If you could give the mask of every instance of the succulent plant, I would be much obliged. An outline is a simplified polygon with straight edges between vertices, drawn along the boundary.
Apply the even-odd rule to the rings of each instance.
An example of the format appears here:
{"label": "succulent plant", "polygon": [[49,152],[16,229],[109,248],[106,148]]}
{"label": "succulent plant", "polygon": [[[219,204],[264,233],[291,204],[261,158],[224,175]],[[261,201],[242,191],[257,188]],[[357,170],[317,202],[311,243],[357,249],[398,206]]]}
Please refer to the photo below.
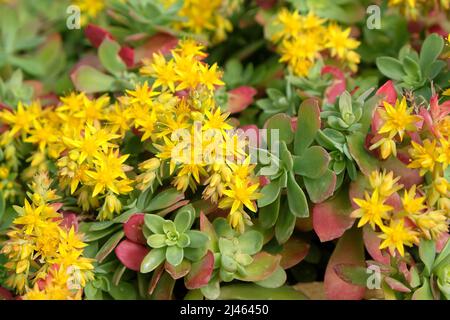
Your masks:
{"label": "succulent plant", "polygon": [[[377,66],[381,73],[387,77],[395,81],[400,87],[416,92],[417,96],[421,95],[428,101],[431,97],[432,93],[431,88],[431,82],[439,86],[444,87],[448,81],[448,75],[442,72],[446,66],[446,62],[439,59],[444,47],[444,41],[442,37],[436,34],[431,34],[425,40],[419,54],[408,45],[404,46],[399,52],[398,59],[390,57],[380,57],[376,59]],[[418,100],[419,103],[423,102]]]}
{"label": "succulent plant", "polygon": [[190,261],[197,261],[205,255],[208,236],[200,231],[196,230],[190,230],[195,220],[195,209],[190,205],[178,210],[174,220],[167,220],[155,214],[146,214],[144,219],[145,225],[143,232],[147,239],[147,244],[152,248],[142,262],[140,270],[144,274],[152,271],[165,261],[175,267],[181,264],[184,258]]}
{"label": "succulent plant", "polygon": [[[292,124],[293,120],[285,114],[277,114],[268,120],[265,127],[269,129],[278,129],[281,142],[279,144],[279,167],[277,173],[270,176],[270,183],[263,187],[261,192],[264,196],[258,201],[260,212],[259,219],[263,227],[268,228],[275,226],[275,236],[280,243],[287,241],[294,229],[296,218],[305,218],[309,216],[309,209],[304,189],[313,203],[322,202],[333,194],[335,190],[336,176],[334,172],[328,168],[330,157],[324,148],[313,144],[316,135],[321,126],[319,106],[316,100],[310,99],[305,101],[300,105],[294,132]],[[287,207],[281,199],[285,193],[287,197]],[[286,207],[280,211],[281,202]]]}

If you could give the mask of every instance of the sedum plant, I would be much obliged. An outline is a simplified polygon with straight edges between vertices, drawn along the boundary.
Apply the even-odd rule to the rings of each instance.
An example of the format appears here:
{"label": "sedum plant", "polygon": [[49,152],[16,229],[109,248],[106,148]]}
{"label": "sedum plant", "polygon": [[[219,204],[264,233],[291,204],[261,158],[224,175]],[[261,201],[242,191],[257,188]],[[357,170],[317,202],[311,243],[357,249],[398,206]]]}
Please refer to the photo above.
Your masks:
{"label": "sedum plant", "polygon": [[185,258],[190,261],[196,261],[203,257],[206,252],[206,247],[208,239],[207,235],[197,230],[190,230],[194,222],[195,216],[195,212],[192,206],[187,206],[177,211],[174,220],[167,220],[155,214],[146,214],[144,219],[145,225],[143,232],[147,239],[147,243],[151,249],[147,256],[143,259],[140,270],[144,274],[152,271],[165,261],[175,267],[179,266]]}

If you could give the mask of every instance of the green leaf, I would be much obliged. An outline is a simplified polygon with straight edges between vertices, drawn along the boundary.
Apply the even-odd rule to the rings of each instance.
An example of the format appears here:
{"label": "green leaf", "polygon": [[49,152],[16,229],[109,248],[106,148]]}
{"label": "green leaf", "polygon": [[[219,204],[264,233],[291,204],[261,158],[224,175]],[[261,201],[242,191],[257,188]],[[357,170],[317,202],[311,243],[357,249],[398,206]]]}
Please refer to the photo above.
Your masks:
{"label": "green leaf", "polygon": [[263,195],[257,201],[259,209],[260,208],[265,207],[273,203],[277,198],[280,192],[280,190],[279,179],[274,179],[276,180],[273,180],[268,184],[263,187],[260,192]]}
{"label": "green leaf", "polygon": [[272,275],[265,279],[260,281],[256,281],[255,283],[260,286],[266,288],[278,288],[285,284],[285,283],[287,279],[287,275],[285,271],[282,267],[279,266]]}
{"label": "green leaf", "polygon": [[433,268],[434,267],[436,267],[443,261],[448,257],[450,256],[450,239],[448,239],[446,244],[439,254],[434,262]]}
{"label": "green leaf", "polygon": [[286,205],[285,204],[282,208],[275,226],[275,236],[278,242],[278,243],[282,244],[284,243],[289,239],[293,232],[295,225],[296,220],[296,216],[288,209]]}
{"label": "green leaf", "polygon": [[267,229],[273,227],[275,224],[279,215],[280,203],[281,196],[278,191],[277,199],[269,205],[262,207],[259,208],[259,220],[261,224],[262,227]]}
{"label": "green leaf", "polygon": [[404,72],[402,63],[398,60],[394,58],[390,57],[378,57],[376,60],[376,64],[381,73],[387,77],[394,80],[400,81],[405,76],[405,72]]}
{"label": "green leaf", "polygon": [[6,210],[5,210],[6,208],[4,195],[2,191],[0,191],[0,224],[1,226],[2,219],[4,214]]}
{"label": "green leaf", "polygon": [[262,251],[257,254],[253,257],[253,262],[245,268],[245,275],[237,275],[236,278],[240,280],[245,281],[251,282],[260,281],[266,279],[274,273],[278,267],[281,259],[281,255],[272,255],[266,252]]}
{"label": "green leaf", "polygon": [[314,140],[318,130],[319,130],[321,125],[320,116],[320,111],[319,106],[317,100],[313,99],[308,99],[303,102],[299,107],[297,123],[297,131],[295,132],[294,147],[294,153],[297,155],[302,155],[305,150],[309,147]]}
{"label": "green leaf", "polygon": [[129,283],[125,282],[120,282],[117,286],[113,285],[112,284],[111,289],[108,293],[116,300],[136,300],[138,295],[135,287]]}
{"label": "green leaf", "polygon": [[365,287],[367,286],[368,280],[372,273],[368,273],[366,267],[358,266],[359,265],[347,264],[343,263],[341,264],[336,264],[334,267],[336,274],[343,280],[348,283],[360,286]]}
{"label": "green leaf", "polygon": [[177,266],[182,262],[184,255],[184,253],[183,248],[177,247],[179,246],[174,245],[174,246],[167,247],[166,254],[166,258],[167,262],[176,267]]}
{"label": "green leaf", "polygon": [[182,208],[178,211],[174,220],[175,225],[176,229],[179,233],[183,233],[191,228],[192,225],[195,219],[195,211],[191,204],[187,206]]}
{"label": "green leaf", "polygon": [[165,222],[165,219],[157,215],[153,214],[146,214],[144,218],[145,225],[154,233],[156,234],[160,234],[164,233],[163,226]]}
{"label": "green leaf", "polygon": [[151,234],[147,239],[147,244],[152,248],[159,248],[166,247],[166,239],[167,239],[165,234]]}
{"label": "green leaf", "polygon": [[303,180],[310,199],[314,203],[320,203],[332,196],[335,190],[336,184],[336,175],[331,169],[327,169],[324,174],[316,179],[312,179],[305,177]]}
{"label": "green leaf", "polygon": [[283,141],[287,144],[289,144],[293,141],[294,135],[291,126],[291,118],[286,114],[282,113],[278,113],[267,120],[265,124],[264,128],[268,130],[268,136],[267,134],[268,143],[272,142],[272,137],[273,131],[271,130],[278,130],[279,140]]}
{"label": "green leaf", "polygon": [[95,257],[96,260],[100,263],[112,252],[123,237],[124,236],[124,232],[125,231],[121,230],[110,237],[100,249],[97,253]]}
{"label": "green leaf", "polygon": [[364,147],[365,139],[365,134],[358,132],[346,137],[347,141],[349,150],[352,157],[358,165],[359,169],[367,176],[371,174],[371,172],[378,170],[379,165],[377,159],[372,156]]}
{"label": "green leaf", "polygon": [[189,238],[190,239],[190,243],[189,247],[192,248],[199,248],[206,247],[207,243],[209,239],[208,235],[200,231],[196,230],[190,230],[185,233]]}
{"label": "green leaf", "polygon": [[86,65],[81,65],[72,75],[72,80],[76,89],[80,91],[83,91],[88,94],[92,93],[105,92],[112,91],[114,87],[115,78],[105,74],[98,70],[90,66]]}
{"label": "green leaf", "polygon": [[98,50],[98,54],[100,61],[103,66],[108,71],[112,74],[117,76],[117,75],[126,70],[126,65],[119,56],[119,52],[121,48],[118,43],[106,37],[102,42]]}
{"label": "green leaf", "polygon": [[142,273],[148,273],[154,270],[165,260],[166,256],[166,249],[164,248],[160,248],[156,249],[153,249],[146,255],[141,264],[140,271]]}
{"label": "green leaf", "polygon": [[307,200],[305,195],[303,191],[297,183],[295,179],[294,175],[291,171],[288,175],[287,189],[287,193],[289,208],[292,213],[297,217],[301,218],[305,218],[309,216],[309,210]]}
{"label": "green leaf", "polygon": [[406,56],[403,61],[404,71],[405,69],[406,73],[418,81],[420,81],[422,77],[422,75],[420,67],[418,63],[411,58],[407,56]]}
{"label": "green leaf", "polygon": [[425,69],[434,62],[435,62],[441,53],[444,47],[444,41],[440,35],[433,33],[427,37],[423,43],[420,54],[420,65],[422,69]]}
{"label": "green leaf", "polygon": [[282,164],[287,171],[291,171],[293,167],[293,158],[290,152],[287,147],[286,143],[284,141],[280,141],[279,146],[280,154],[280,158],[282,162]]}
{"label": "green leaf", "polygon": [[294,162],[293,169],[295,173],[299,175],[304,176],[311,178],[317,178],[323,175],[327,169],[330,161],[330,157],[325,149],[319,146],[313,146],[305,150],[302,156],[294,156]]}
{"label": "green leaf", "polygon": [[239,246],[240,250],[242,253],[251,255],[255,254],[261,250],[263,245],[263,235],[257,231],[253,230],[250,230],[241,235],[238,239],[239,241]]}
{"label": "green leaf", "polygon": [[222,286],[219,294],[218,300],[269,300],[307,300],[308,298],[302,293],[296,290],[289,286],[285,286],[277,288],[263,288],[256,284],[230,284],[232,285]]}
{"label": "green leaf", "polygon": [[424,282],[422,286],[423,287],[421,287],[415,291],[412,297],[412,300],[433,300],[433,296],[428,278],[425,277],[423,278]]}
{"label": "green leaf", "polygon": [[421,259],[425,266],[425,270],[427,275],[430,275],[431,273],[435,257],[436,252],[435,245],[434,241],[430,240],[422,239],[419,245],[419,255]]}
{"label": "green leaf", "polygon": [[151,200],[149,204],[145,209],[147,212],[159,210],[169,207],[179,201],[184,199],[184,193],[177,190],[177,189],[173,188],[169,188],[169,189],[163,191],[159,193]]}

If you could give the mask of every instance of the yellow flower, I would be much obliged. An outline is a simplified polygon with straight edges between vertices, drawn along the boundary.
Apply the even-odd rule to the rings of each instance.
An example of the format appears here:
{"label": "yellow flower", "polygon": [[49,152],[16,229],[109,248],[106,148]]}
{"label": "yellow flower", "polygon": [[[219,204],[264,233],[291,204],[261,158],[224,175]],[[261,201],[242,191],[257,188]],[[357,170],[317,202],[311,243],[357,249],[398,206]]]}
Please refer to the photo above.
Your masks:
{"label": "yellow flower", "polygon": [[436,140],[431,141],[427,139],[423,141],[423,146],[411,140],[411,144],[413,148],[409,150],[410,156],[411,154],[412,162],[407,166],[410,168],[420,169],[420,175],[424,175],[427,171],[433,172],[439,157],[439,153],[436,147]]}
{"label": "yellow flower", "polygon": [[379,134],[388,133],[390,139],[394,138],[397,134],[402,142],[405,131],[415,131],[418,129],[414,124],[422,119],[416,115],[411,115],[412,109],[407,107],[406,99],[404,96],[401,102],[397,101],[395,107],[391,105],[385,101],[384,104],[385,109],[381,109],[379,112],[381,117],[384,121],[383,125],[378,132]]}
{"label": "yellow flower", "polygon": [[437,153],[438,151],[439,155],[437,159],[438,162],[442,163],[443,167],[443,171],[444,170],[449,166],[450,162],[450,144],[449,139],[439,139],[441,146],[437,148]]}
{"label": "yellow flower", "polygon": [[325,47],[330,49],[331,54],[334,58],[336,56],[342,60],[346,59],[348,52],[357,48],[360,44],[360,42],[350,37],[351,27],[344,30],[341,27],[334,23],[333,23],[328,26],[327,31],[327,42],[325,45]]}
{"label": "yellow flower", "polygon": [[[73,0],[73,4],[79,7],[80,10],[83,15],[82,14],[81,20],[83,25],[85,25],[86,24],[88,20],[95,18],[104,10],[105,6],[105,0]],[[88,16],[84,16],[85,13]]]}
{"label": "yellow flower", "polygon": [[384,239],[380,245],[380,249],[388,248],[390,252],[394,257],[396,249],[403,258],[404,255],[404,246],[408,246],[410,247],[419,242],[418,233],[410,228],[404,226],[404,219],[397,219],[399,220],[392,219],[389,226],[381,226],[382,234],[378,236],[382,239]]}
{"label": "yellow flower", "polygon": [[413,185],[409,191],[404,190],[404,195],[402,199],[402,203],[404,211],[409,215],[418,213],[425,209],[426,207],[424,204],[426,198],[424,197],[416,197],[416,185]]}
{"label": "yellow flower", "polygon": [[393,206],[385,205],[384,203],[384,199],[380,198],[378,189],[375,189],[371,196],[365,191],[365,200],[357,198],[352,200],[360,207],[351,213],[351,217],[356,218],[360,218],[358,225],[358,227],[361,227],[368,223],[374,230],[376,225],[383,226],[383,219],[389,219],[390,217],[388,213],[393,210]]}
{"label": "yellow flower", "polygon": [[29,105],[25,105],[20,101],[17,106],[17,111],[11,112],[8,110],[4,110],[0,111],[0,119],[11,127],[9,133],[10,136],[13,136],[17,133],[24,134],[29,132],[33,125],[33,122],[40,116],[42,112],[40,104],[36,102]]}
{"label": "yellow flower", "polygon": [[25,200],[24,208],[17,208],[19,215],[13,222],[15,224],[24,225],[25,229],[24,233],[30,235],[33,233],[42,234],[41,229],[46,226],[46,220],[50,218],[55,218],[59,215],[50,207],[43,205],[35,207]]}
{"label": "yellow flower", "polygon": [[126,90],[126,93],[131,97],[130,102],[132,104],[148,105],[152,105],[152,97],[156,96],[161,92],[157,92],[150,89],[146,80],[142,85],[138,84],[135,89],[136,90]]}
{"label": "yellow flower", "polygon": [[378,193],[381,198],[388,198],[394,193],[401,189],[404,186],[396,183],[401,179],[398,177],[394,178],[394,174],[391,170],[388,174],[385,169],[383,172],[373,171],[369,177],[369,182],[372,188],[373,189],[377,189]]}
{"label": "yellow flower", "polygon": [[240,178],[236,177],[233,182],[231,182],[223,192],[226,197],[219,202],[219,208],[231,208],[230,215],[237,211],[244,211],[244,206],[250,210],[256,213],[256,207],[252,201],[256,200],[261,197],[261,194],[256,192],[259,186],[259,183],[252,184],[246,180],[241,180]]}
{"label": "yellow flower", "polygon": [[437,211],[432,211],[421,214],[413,215],[412,218],[414,222],[420,229],[427,239],[437,239],[444,233],[448,232],[447,218],[443,210],[435,210]]}

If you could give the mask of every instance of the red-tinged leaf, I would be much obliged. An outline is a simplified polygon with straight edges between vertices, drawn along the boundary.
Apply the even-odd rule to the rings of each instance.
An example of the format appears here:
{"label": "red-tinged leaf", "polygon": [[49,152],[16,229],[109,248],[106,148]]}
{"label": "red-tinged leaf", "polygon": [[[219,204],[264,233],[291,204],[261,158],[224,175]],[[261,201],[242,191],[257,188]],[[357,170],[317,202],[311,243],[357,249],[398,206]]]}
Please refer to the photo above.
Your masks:
{"label": "red-tinged leaf", "polygon": [[265,10],[269,10],[270,9],[276,4],[277,0],[256,0],[256,4],[261,8]]}
{"label": "red-tinged leaf", "polygon": [[371,122],[371,131],[374,133],[378,132],[380,130],[384,123],[384,121],[381,116],[380,114],[380,110],[381,110],[385,107],[377,107],[374,112]]}
{"label": "red-tinged leaf", "polygon": [[332,85],[326,89],[325,95],[328,102],[332,104],[334,104],[338,96],[340,96],[346,89],[346,85],[345,76],[343,72],[338,68],[333,66],[324,66],[321,71],[321,75],[327,74],[331,74],[334,78]]}
{"label": "red-tinged leaf", "polygon": [[291,237],[283,246],[281,253],[280,251],[281,257],[280,266],[284,269],[288,269],[296,265],[302,261],[307,255],[311,246],[305,241],[299,238]]}
{"label": "red-tinged leaf", "polygon": [[61,226],[62,226],[68,230],[69,230],[73,227],[75,232],[79,231],[78,230],[78,219],[76,214],[71,212],[63,212],[62,215],[63,215],[63,219],[61,222]]}
{"label": "red-tinged leaf", "polygon": [[126,46],[122,46],[119,52],[119,55],[128,68],[132,68],[135,64],[135,58],[134,49]]}
{"label": "red-tinged leaf", "polygon": [[227,107],[226,111],[230,112],[232,114],[241,112],[247,108],[247,107],[253,103],[253,97],[257,94],[257,90],[252,87],[248,86],[242,86],[228,91],[228,100]]}
{"label": "red-tinged leaf", "polygon": [[191,290],[200,288],[208,284],[212,274],[214,266],[214,256],[212,252],[208,250],[206,255],[199,261],[192,264],[191,270],[185,278],[185,285],[187,289]]}
{"label": "red-tinged leaf", "polygon": [[49,205],[55,210],[53,211],[59,211],[62,207],[64,204],[60,202],[56,202],[58,203],[53,203]]}
{"label": "red-tinged leaf", "polygon": [[390,258],[387,253],[380,250],[379,247],[381,243],[381,240],[376,232],[372,230],[370,226],[367,225],[363,227],[363,239],[365,247],[368,252],[373,259],[378,262],[385,264],[389,264],[390,260]]}
{"label": "red-tinged leaf", "polygon": [[274,273],[280,264],[281,259],[281,255],[272,255],[266,252],[262,251],[253,256],[253,261],[250,265],[246,267],[247,274],[243,277],[238,277],[236,278],[243,281],[252,282],[264,280]]}
{"label": "red-tinged leaf", "polygon": [[321,242],[333,240],[340,237],[348,229],[353,225],[355,219],[350,217],[350,213],[354,210],[353,209],[348,198],[348,191],[344,189],[333,198],[322,203],[315,205],[313,209],[313,227]]}
{"label": "red-tinged leaf", "polygon": [[201,211],[200,214],[200,230],[208,235],[210,240],[208,243],[208,249],[214,252],[216,252],[218,247],[217,240],[217,235],[213,226],[205,214]]}
{"label": "red-tinged leaf", "polygon": [[341,279],[335,272],[335,266],[341,264],[350,264],[363,267],[365,265],[364,260],[364,250],[362,238],[360,230],[353,228],[355,229],[348,230],[339,240],[327,266],[324,279],[324,285],[326,297],[332,300],[359,300],[363,298],[365,293],[365,288],[363,287],[350,284]]}
{"label": "red-tinged leaf", "polygon": [[376,94],[384,97],[382,101],[385,101],[392,105],[395,105],[397,98],[397,92],[396,92],[394,84],[392,80],[389,80],[382,86],[377,90]]}
{"label": "red-tinged leaf", "polygon": [[155,300],[171,300],[173,297],[173,291],[175,284],[175,280],[166,272],[164,272],[158,282],[152,294],[152,299]]}
{"label": "red-tinged leaf", "polygon": [[73,67],[70,71],[70,76],[72,80],[74,76],[74,75],[80,67],[85,66],[90,66],[96,69],[100,69],[103,68],[101,63],[97,55],[91,54],[87,54],[78,61]]}
{"label": "red-tinged leaf", "polygon": [[71,75],[71,79],[76,89],[80,91],[83,91],[88,94],[93,93],[104,92],[112,90],[116,79],[102,72],[97,69],[87,65],[80,65]]}
{"label": "red-tinged leaf", "polygon": [[336,264],[334,267],[336,274],[343,280],[348,283],[364,287],[367,285],[367,281],[370,275],[367,272],[367,268],[362,266],[357,266],[353,264],[348,264],[345,263],[341,264]]}
{"label": "red-tinged leaf", "polygon": [[450,237],[450,234],[448,233],[442,233],[440,237],[436,240],[436,252],[439,253],[443,250],[447,242]]}
{"label": "red-tinged leaf", "polygon": [[0,300],[13,300],[14,298],[11,292],[2,287],[0,287]]}
{"label": "red-tinged leaf", "polygon": [[353,181],[350,183],[349,192],[349,197],[351,201],[352,207],[357,210],[358,206],[354,203],[353,199],[358,198],[364,198],[364,191],[370,187],[368,180],[363,174],[358,174],[357,178]]}
{"label": "red-tinged leaf", "polygon": [[142,229],[144,222],[144,218],[145,214],[141,213],[137,213],[133,215],[132,215],[124,225],[124,229],[125,235],[128,239],[134,242],[142,244],[146,244],[146,240],[143,234]]}
{"label": "red-tinged leaf", "polygon": [[113,37],[109,32],[102,28],[96,25],[90,24],[84,30],[85,35],[93,46],[96,48],[98,48],[106,37],[112,40],[114,39]]}
{"label": "red-tinged leaf", "polygon": [[168,54],[173,49],[177,46],[178,39],[172,35],[165,33],[157,33],[148,39],[145,44],[135,49],[135,57],[136,61],[140,61],[143,59],[151,59],[154,53],[160,52],[164,55]]}
{"label": "red-tinged leaf", "polygon": [[148,294],[150,294],[151,295],[155,289],[161,277],[165,270],[165,266],[166,265],[162,264],[156,268],[153,273],[150,282],[148,290]]}
{"label": "red-tinged leaf", "polygon": [[386,169],[388,172],[393,171],[395,176],[400,178],[399,183],[403,184],[406,189],[410,189],[414,184],[418,185],[423,182],[423,178],[419,174],[419,170],[415,169],[408,168],[403,162],[398,159],[394,157],[390,157],[381,163],[381,167]]}
{"label": "red-tinged leaf", "polygon": [[128,268],[135,271],[140,271],[140,266],[142,261],[147,254],[150,250],[146,247],[142,245],[136,243],[129,240],[123,240],[115,249],[115,253],[120,262]]}
{"label": "red-tinged leaf", "polygon": [[404,293],[408,293],[412,291],[405,285],[399,281],[390,277],[385,277],[384,280],[389,287],[395,291]]}
{"label": "red-tinged leaf", "polygon": [[191,268],[191,264],[188,260],[184,259],[181,264],[175,267],[166,261],[165,264],[165,271],[169,273],[172,277],[172,278],[176,280],[181,278],[185,276],[190,272]]}

